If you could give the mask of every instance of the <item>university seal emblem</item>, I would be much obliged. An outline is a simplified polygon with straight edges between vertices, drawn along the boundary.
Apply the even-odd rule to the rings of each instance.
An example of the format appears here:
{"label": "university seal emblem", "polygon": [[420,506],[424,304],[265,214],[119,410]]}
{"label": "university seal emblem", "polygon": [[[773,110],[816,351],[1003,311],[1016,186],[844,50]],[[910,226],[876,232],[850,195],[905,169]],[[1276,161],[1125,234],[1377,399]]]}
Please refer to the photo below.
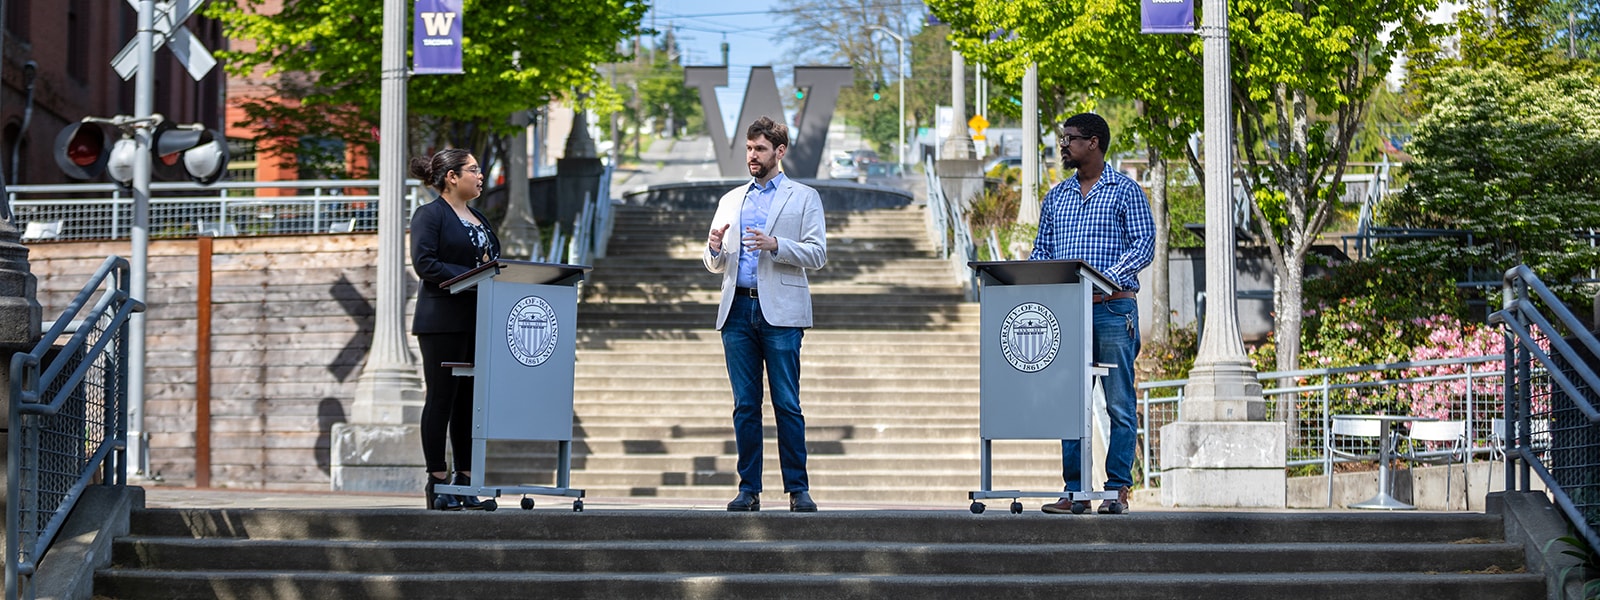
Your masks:
{"label": "university seal emblem", "polygon": [[558,321],[553,308],[542,298],[535,296],[528,296],[517,302],[510,311],[506,323],[506,340],[509,350],[519,363],[529,367],[535,367],[544,363],[554,352],[558,335]]}
{"label": "university seal emblem", "polygon": [[1056,356],[1060,347],[1060,329],[1056,318],[1048,308],[1039,303],[1028,302],[1019,305],[1012,309],[1005,319],[1001,331],[1001,348],[1006,359],[1017,370],[1028,373],[1036,372],[1048,367]]}

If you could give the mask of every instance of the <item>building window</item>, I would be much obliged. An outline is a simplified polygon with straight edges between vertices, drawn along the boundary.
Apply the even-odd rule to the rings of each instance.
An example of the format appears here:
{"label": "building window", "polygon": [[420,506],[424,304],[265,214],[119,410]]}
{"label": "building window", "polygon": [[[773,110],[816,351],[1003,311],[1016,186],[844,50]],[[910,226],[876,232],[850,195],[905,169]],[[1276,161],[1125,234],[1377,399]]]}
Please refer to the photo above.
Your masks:
{"label": "building window", "polygon": [[31,12],[30,8],[31,2],[14,0],[5,3],[5,29],[19,41],[24,42],[30,41],[29,35]]}
{"label": "building window", "polygon": [[[71,0],[68,9],[68,42],[67,47],[73,49],[87,48],[90,43],[88,0]],[[86,83],[88,79],[88,52],[80,51],[67,52],[67,73],[75,82]],[[22,4],[23,2],[12,0],[11,4]]]}
{"label": "building window", "polygon": [[[230,158],[226,177],[228,181],[245,182],[252,182],[257,180],[258,159],[256,142],[250,139],[229,137],[227,140]],[[229,193],[238,193],[242,192],[246,195],[254,195],[254,190],[238,190]]]}

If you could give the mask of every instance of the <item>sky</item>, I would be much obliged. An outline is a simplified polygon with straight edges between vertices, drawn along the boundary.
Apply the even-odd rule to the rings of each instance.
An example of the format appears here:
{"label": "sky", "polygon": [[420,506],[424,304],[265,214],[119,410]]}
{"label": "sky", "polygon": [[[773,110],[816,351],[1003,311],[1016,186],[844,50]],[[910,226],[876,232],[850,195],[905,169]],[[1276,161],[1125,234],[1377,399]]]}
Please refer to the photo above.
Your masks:
{"label": "sky", "polygon": [[730,72],[747,72],[749,67],[781,64],[792,67],[793,60],[786,57],[785,43],[782,39],[784,13],[772,9],[786,10],[789,6],[770,0],[756,0],[734,3],[717,0],[656,0],[644,24],[663,31],[672,26],[685,53],[684,65],[715,65],[721,63],[720,44],[725,40],[730,46]]}
{"label": "sky", "polygon": [[780,88],[790,85],[791,68],[798,62],[783,34],[791,27],[789,15],[794,11],[793,4],[766,0],[731,3],[724,0],[653,0],[651,12],[644,18],[644,25],[663,32],[672,27],[685,54],[681,64],[688,66],[722,64],[720,45],[725,41],[729,46],[729,85],[716,93],[726,122],[731,124],[742,102],[751,66],[774,66]]}
{"label": "sky", "polygon": [[732,128],[739,111],[751,66],[774,66],[780,87],[787,85],[794,60],[782,35],[788,5],[770,0],[756,0],[734,3],[717,0],[654,0],[651,12],[643,19],[646,26],[663,32],[672,28],[684,53],[682,65],[689,66],[722,64],[720,45],[725,41],[729,44],[729,86],[716,90],[726,127]]}

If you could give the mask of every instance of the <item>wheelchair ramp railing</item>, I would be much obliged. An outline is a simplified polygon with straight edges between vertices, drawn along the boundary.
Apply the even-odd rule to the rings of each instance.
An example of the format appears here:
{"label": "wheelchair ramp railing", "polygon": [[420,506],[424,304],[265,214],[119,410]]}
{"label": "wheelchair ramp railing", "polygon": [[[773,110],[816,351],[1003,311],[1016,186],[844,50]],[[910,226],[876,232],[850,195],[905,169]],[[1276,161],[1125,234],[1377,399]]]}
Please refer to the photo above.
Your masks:
{"label": "wheelchair ramp railing", "polygon": [[1596,373],[1600,364],[1600,342],[1533,273],[1526,265],[1520,265],[1507,271],[1503,279],[1503,309],[1489,316],[1492,323],[1501,325],[1506,332],[1505,423],[1514,424],[1506,438],[1506,490],[1530,491],[1532,473],[1539,475],[1559,508],[1592,549],[1600,547],[1600,448],[1600,377]]}
{"label": "wheelchair ramp railing", "polygon": [[14,354],[10,366],[9,441],[6,525],[5,599],[33,598],[31,577],[80,497],[91,484],[122,486],[126,484],[128,324],[132,313],[144,311],[144,303],[129,296],[130,269],[125,258],[109,257],[30,352]]}

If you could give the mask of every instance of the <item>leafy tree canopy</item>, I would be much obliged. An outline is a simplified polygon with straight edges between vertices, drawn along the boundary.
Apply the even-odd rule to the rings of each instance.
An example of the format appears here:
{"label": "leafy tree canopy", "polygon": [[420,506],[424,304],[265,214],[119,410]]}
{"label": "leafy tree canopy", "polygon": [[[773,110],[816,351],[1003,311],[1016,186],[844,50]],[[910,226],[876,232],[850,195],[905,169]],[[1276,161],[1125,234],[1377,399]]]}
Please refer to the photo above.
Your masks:
{"label": "leafy tree canopy", "polygon": [[[414,147],[449,145],[472,148],[487,164],[486,149],[511,129],[507,119],[513,112],[582,94],[606,99],[605,84],[592,65],[618,60],[617,42],[640,32],[640,20],[648,6],[640,0],[596,0],[585,2],[564,2],[553,0],[464,0],[463,74],[418,76],[408,80],[408,113],[433,134],[414,135]],[[232,74],[258,77],[278,96],[246,101],[248,124],[261,127],[267,137],[291,142],[309,137],[332,137],[374,152],[380,101],[383,0],[287,0],[275,14],[266,0],[209,3],[206,14],[222,22],[226,36],[240,42],[239,49],[217,53]]]}
{"label": "leafy tree canopy", "polygon": [[1425,101],[1432,109],[1420,119],[1408,150],[1417,158],[1409,167],[1410,185],[1380,209],[1380,217],[1391,226],[1458,229],[1474,233],[1474,247],[1452,242],[1394,246],[1386,251],[1392,260],[1450,265],[1463,273],[1471,267],[1486,281],[1518,263],[1530,264],[1553,289],[1600,266],[1600,254],[1578,233],[1600,228],[1600,175],[1592,166],[1600,162],[1600,86],[1576,73],[1545,80],[1530,79],[1505,66],[1492,64],[1479,69],[1456,68],[1440,73],[1435,90]]}

